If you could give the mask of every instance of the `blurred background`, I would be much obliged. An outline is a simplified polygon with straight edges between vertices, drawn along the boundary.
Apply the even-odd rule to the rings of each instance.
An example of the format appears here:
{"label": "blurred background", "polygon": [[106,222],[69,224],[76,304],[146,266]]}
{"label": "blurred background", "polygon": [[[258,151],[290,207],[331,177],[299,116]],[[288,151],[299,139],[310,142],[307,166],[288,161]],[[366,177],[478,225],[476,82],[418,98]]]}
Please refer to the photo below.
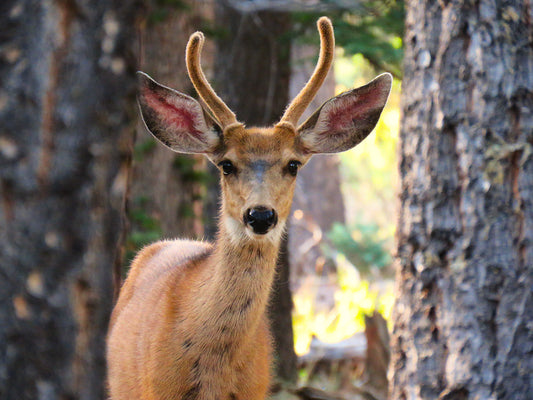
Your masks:
{"label": "blurred background", "polygon": [[[170,0],[86,1],[63,0],[59,1],[7,1],[0,5],[3,25],[1,110],[5,115],[0,147],[2,157],[2,218],[10,227],[2,231],[2,256],[9,285],[4,290],[4,299],[14,305],[0,319],[0,342],[6,343],[5,361],[0,363],[0,398],[46,398],[62,392],[83,398],[103,398],[105,369],[103,350],[108,315],[115,295],[135,253],[143,246],[161,238],[214,239],[218,209],[218,171],[201,156],[175,154],[157,143],[141,124],[135,104],[135,70],[143,70],[161,83],[196,97],[186,72],[184,50],[190,34],[199,29],[207,36],[201,65],[220,96],[246,125],[266,126],[279,120],[287,104],[301,89],[313,71],[318,56],[319,38],[315,21],[324,14],[334,22],[337,46],[334,67],[304,119],[333,95],[363,85],[385,70],[394,74],[393,92],[376,130],[361,146],[342,155],[316,156],[301,173],[271,305],[277,352],[277,382],[273,392],[294,397],[286,390],[320,379],[322,389],[336,390],[349,381],[340,382],[338,376],[360,379],[366,356],[365,317],[377,312],[389,319],[393,300],[392,256],[398,180],[396,146],[398,138],[403,24],[404,13],[402,1],[355,2]],[[68,382],[48,371],[57,367],[69,376]]]}
{"label": "blurred background", "polygon": [[[3,0],[0,11],[0,399],[106,399],[105,339],[110,312],[131,260],[142,246],[162,238],[214,239],[219,198],[218,171],[204,157],[172,153],[154,140],[141,123],[136,103],[136,70],[142,70],[164,85],[196,97],[185,68],[185,47],[190,34],[200,29],[207,37],[201,64],[216,91],[247,126],[274,124],[311,74],[317,61],[319,41],[315,20],[326,14],[333,22],[337,46],[334,67],[302,120],[332,96],[366,83],[384,71],[394,76],[392,93],[374,132],[356,148],[339,155],[315,156],[299,175],[287,237],[282,246],[270,308],[276,352],[274,399],[386,399],[392,381],[394,399],[444,399],[491,398],[487,393],[512,393],[513,388],[531,389],[532,356],[523,358],[533,340],[528,324],[533,318],[531,295],[533,244],[531,202],[533,71],[531,8],[523,2],[409,2],[406,12],[402,0]],[[464,370],[456,372],[447,360],[461,360]],[[499,343],[508,333],[520,347]],[[490,379],[479,371],[496,371]],[[508,367],[525,358],[521,368]],[[396,297],[396,318],[390,314]]]}

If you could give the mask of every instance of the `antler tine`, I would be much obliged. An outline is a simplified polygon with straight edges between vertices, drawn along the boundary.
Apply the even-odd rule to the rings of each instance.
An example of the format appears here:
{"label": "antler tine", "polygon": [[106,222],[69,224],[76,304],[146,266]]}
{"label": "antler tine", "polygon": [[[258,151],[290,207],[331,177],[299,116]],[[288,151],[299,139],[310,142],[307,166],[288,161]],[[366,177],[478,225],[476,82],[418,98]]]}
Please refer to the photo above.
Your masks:
{"label": "antler tine", "polygon": [[329,18],[322,17],[317,21],[317,25],[320,36],[321,44],[319,59],[314,71],[311,77],[305,86],[291,103],[278,124],[289,123],[294,127],[305,110],[309,105],[315,96],[322,84],[329,70],[333,60],[335,42],[332,24]]}
{"label": "antler tine", "polygon": [[207,80],[202,70],[200,61],[202,48],[204,41],[204,36],[202,32],[195,32],[190,37],[187,45],[186,54],[186,63],[188,72],[190,79],[199,95],[209,108],[221,124],[223,129],[233,124],[239,124],[234,113],[229,108],[215,92]]}

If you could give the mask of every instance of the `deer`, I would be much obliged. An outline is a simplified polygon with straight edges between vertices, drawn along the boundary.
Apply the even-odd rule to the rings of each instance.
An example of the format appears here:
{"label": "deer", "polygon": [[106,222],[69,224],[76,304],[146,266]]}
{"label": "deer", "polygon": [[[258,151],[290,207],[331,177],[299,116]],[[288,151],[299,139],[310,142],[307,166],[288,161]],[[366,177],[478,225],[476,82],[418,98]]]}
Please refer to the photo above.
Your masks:
{"label": "deer", "polygon": [[345,92],[328,100],[300,126],[298,121],[322,84],[332,63],[335,44],[332,23],[326,16],[317,21],[320,38],[320,51],[316,67],[308,82],[289,105],[278,123],[270,127],[246,127],[215,92],[203,74],[200,59],[205,36],[199,31],[190,36],[186,50],[186,65],[191,82],[205,105],[191,97],[160,84],[142,72],[138,72],[139,84],[138,101],[142,118],[147,129],[157,140],[174,152],[203,154],[220,169],[221,201],[217,235],[213,243],[180,239],[159,241],[142,249],[134,259],[111,316],[107,345],[108,379],[111,400],[151,399],[210,400],[260,400],[268,396],[272,359],[272,341],[266,311],[273,281],[280,244],[289,215],[298,172],[314,154],[342,152],[355,146],[368,136],[377,123],[388,98],[392,82],[391,74],[384,73],[362,87]]}

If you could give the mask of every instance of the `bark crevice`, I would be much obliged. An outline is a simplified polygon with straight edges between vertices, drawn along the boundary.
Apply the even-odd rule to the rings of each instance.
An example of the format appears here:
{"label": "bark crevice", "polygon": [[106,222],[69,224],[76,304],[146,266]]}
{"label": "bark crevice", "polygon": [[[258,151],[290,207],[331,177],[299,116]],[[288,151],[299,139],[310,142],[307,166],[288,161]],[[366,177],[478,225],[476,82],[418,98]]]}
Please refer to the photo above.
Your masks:
{"label": "bark crevice", "polygon": [[[513,3],[504,0],[494,3],[483,1],[465,2],[451,0],[445,3],[408,2],[406,15],[405,72],[402,87],[403,118],[400,135],[402,204],[398,227],[398,285],[400,290],[395,308],[392,347],[405,362],[393,365],[391,398],[460,398],[464,397],[513,399],[532,397],[533,388],[526,372],[533,362],[524,349],[533,346],[533,335],[525,332],[525,321],[533,319],[530,295],[533,273],[528,266],[533,258],[533,168],[531,146],[533,135],[532,95],[533,79],[533,46],[524,46],[525,2]],[[433,368],[434,373],[422,372],[422,368]]]}

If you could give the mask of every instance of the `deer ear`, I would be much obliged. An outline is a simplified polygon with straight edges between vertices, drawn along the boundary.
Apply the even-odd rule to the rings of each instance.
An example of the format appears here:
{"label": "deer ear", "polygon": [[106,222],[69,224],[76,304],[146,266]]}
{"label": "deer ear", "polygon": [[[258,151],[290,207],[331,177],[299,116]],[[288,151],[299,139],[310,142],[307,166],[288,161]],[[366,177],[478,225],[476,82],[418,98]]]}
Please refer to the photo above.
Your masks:
{"label": "deer ear", "polygon": [[211,116],[203,110],[200,104],[193,98],[158,83],[144,73],[138,72],[139,87],[138,102],[140,107],[142,118],[148,130],[162,143],[174,151],[182,153],[212,153],[220,143],[222,132],[219,126]]}
{"label": "deer ear", "polygon": [[387,101],[391,89],[392,79],[390,74],[386,73],[379,76],[366,85],[341,94],[327,101],[305,122],[298,129],[299,134],[305,150],[311,153],[335,153],[347,150],[360,143],[374,128]]}

